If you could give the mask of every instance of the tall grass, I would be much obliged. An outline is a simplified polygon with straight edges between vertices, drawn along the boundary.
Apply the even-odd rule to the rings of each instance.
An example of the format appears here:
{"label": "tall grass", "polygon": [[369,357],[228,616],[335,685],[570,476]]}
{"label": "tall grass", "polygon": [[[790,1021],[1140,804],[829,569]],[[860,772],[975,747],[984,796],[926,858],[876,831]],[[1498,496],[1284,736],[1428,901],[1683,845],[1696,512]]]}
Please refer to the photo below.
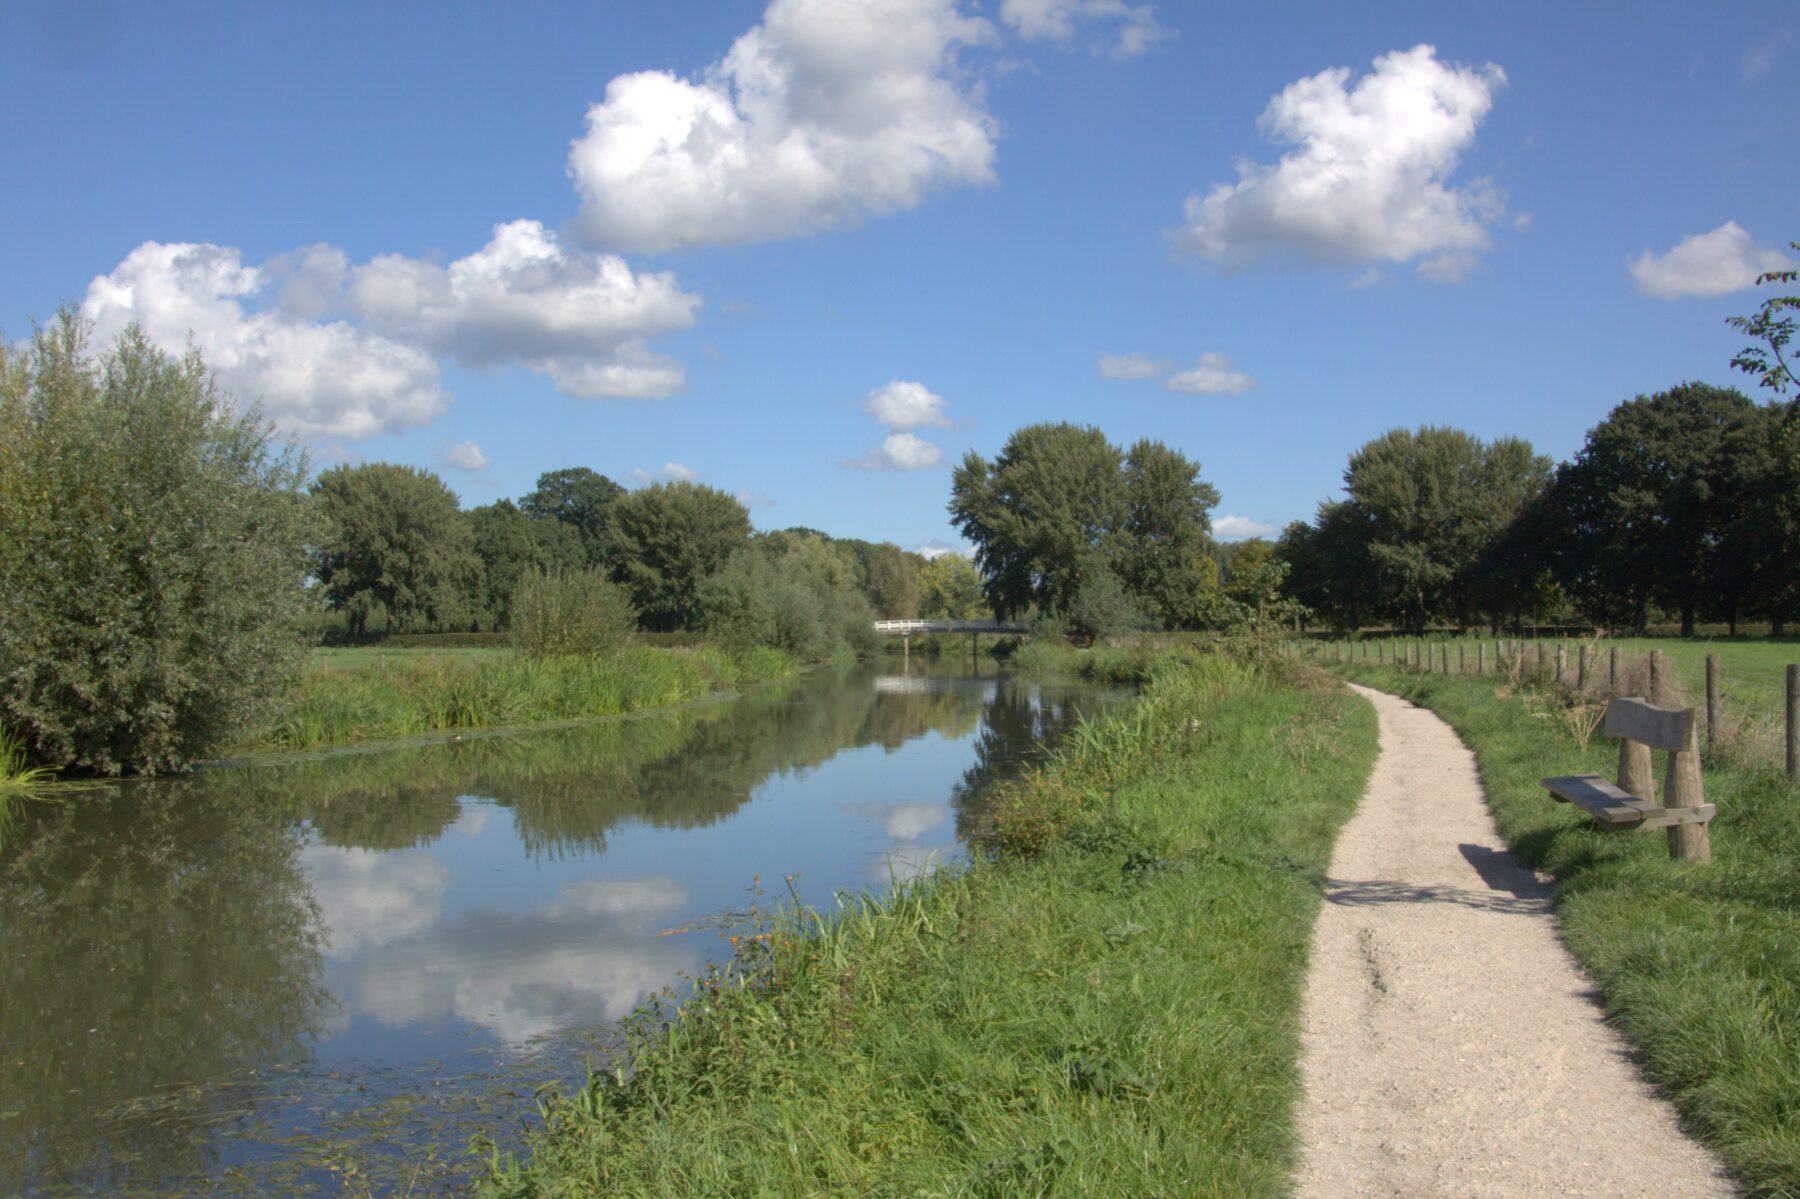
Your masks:
{"label": "tall grass", "polygon": [[630,1055],[568,1095],[548,1094],[525,1160],[493,1155],[486,1196],[871,1195],[1285,1195],[1292,1162],[1299,992],[1324,868],[1339,825],[1353,808],[1375,753],[1373,713],[1341,693],[1304,689],[1229,662],[1188,657],[1157,669],[1144,698],[1129,712],[1091,724],[1014,794],[1030,810],[1074,809],[1039,838],[998,826],[974,866],[905,882],[824,915],[790,906],[756,914],[680,1009],[644,1009],[630,1023]]}
{"label": "tall grass", "polygon": [[736,654],[710,648],[688,651],[633,646],[611,656],[532,658],[502,652],[475,659],[417,657],[391,667],[365,666],[353,670],[310,671],[301,677],[297,699],[263,735],[242,748],[300,749],[407,737],[431,732],[610,716],[688,701],[712,691],[783,676],[795,669],[792,660],[778,651],[759,648]]}
{"label": "tall grass", "polygon": [[1616,767],[1616,744],[1594,735],[1584,749],[1579,729],[1554,716],[1567,702],[1547,692],[1492,678],[1425,676],[1355,667],[1348,673],[1439,711],[1474,749],[1488,799],[1503,835],[1527,864],[1553,873],[1566,941],[1596,981],[1610,1017],[1636,1045],[1647,1073],[1671,1097],[1689,1129],[1714,1146],[1752,1196],[1800,1196],[1800,793],[1773,764],[1725,755],[1709,761],[1705,774],[1706,799],[1719,809],[1710,827],[1714,861],[1703,865],[1672,862],[1662,834],[1600,832],[1578,810],[1549,801],[1538,779],[1587,770],[1610,776]]}

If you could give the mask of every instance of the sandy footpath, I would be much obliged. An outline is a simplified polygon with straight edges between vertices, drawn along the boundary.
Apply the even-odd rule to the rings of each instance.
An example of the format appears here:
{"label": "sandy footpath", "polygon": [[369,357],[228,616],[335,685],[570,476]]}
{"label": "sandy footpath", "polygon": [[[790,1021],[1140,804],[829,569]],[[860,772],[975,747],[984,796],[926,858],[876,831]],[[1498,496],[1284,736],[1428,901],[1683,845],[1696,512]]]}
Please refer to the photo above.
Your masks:
{"label": "sandy footpath", "polygon": [[1393,696],[1357,687],[1379,710],[1381,751],[1367,792],[1335,851],[1307,986],[1304,1020],[1303,1156],[1296,1192],[1319,1199],[1383,1196],[1507,1197],[1580,1196],[1675,1199],[1736,1194],[1715,1158],[1679,1132],[1673,1112],[1640,1078],[1620,1037],[1603,1023],[1588,980],[1559,941],[1548,888],[1504,850],[1486,810],[1472,755],[1439,717]]}

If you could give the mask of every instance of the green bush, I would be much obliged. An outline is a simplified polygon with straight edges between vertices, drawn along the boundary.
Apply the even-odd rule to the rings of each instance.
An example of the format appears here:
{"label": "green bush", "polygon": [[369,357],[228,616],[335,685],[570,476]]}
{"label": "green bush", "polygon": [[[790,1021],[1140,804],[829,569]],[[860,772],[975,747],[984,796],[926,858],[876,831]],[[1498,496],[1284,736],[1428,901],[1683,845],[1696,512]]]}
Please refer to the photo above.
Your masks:
{"label": "green bush", "polygon": [[132,328],[98,358],[89,352],[84,322],[68,313],[21,348],[0,348],[0,626],[0,723],[24,740],[34,762],[106,773],[166,771],[186,766],[267,720],[296,673],[303,652],[299,632],[310,603],[306,589],[304,458],[290,446],[276,446],[257,412],[235,412],[195,352],[173,361]]}
{"label": "green bush", "polygon": [[512,600],[512,644],[520,654],[532,658],[614,655],[628,645],[636,632],[637,615],[623,589],[608,580],[602,572],[593,568],[552,574],[535,568],[522,574]]}

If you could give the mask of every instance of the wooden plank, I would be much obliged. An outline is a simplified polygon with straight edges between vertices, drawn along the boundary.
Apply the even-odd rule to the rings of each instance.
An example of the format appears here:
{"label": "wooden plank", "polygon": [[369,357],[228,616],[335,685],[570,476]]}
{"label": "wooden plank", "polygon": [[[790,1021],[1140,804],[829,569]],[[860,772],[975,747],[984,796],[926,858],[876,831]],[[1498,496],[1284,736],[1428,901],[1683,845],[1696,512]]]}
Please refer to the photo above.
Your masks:
{"label": "wooden plank", "polygon": [[1694,726],[1695,710],[1690,708],[1665,708],[1634,698],[1619,698],[1609,702],[1606,714],[1606,735],[1616,738],[1621,737],[1657,748],[1678,751],[1686,749]]}
{"label": "wooden plank", "polygon": [[1624,792],[1598,775],[1548,777],[1540,782],[1559,801],[1573,803],[1587,811],[1598,821],[1610,827],[1637,827],[1652,815],[1664,811],[1655,804]]}
{"label": "wooden plank", "polygon": [[1640,827],[1648,829],[1681,825],[1705,825],[1716,815],[1717,810],[1714,805],[1703,804],[1692,808],[1658,808],[1645,818]]}

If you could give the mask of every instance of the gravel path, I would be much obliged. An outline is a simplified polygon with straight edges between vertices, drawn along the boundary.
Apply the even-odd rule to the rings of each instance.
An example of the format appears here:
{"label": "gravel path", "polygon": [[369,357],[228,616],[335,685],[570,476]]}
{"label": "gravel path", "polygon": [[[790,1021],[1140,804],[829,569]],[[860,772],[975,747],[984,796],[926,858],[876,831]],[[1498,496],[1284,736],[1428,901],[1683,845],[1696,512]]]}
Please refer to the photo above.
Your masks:
{"label": "gravel path", "polygon": [[1309,975],[1304,1017],[1303,1158],[1296,1189],[1303,1197],[1438,1196],[1532,1199],[1543,1196],[1722,1197],[1736,1194],[1715,1158],[1679,1132],[1672,1110],[1639,1077],[1622,1039],[1603,1022],[1589,981],[1560,943],[1548,888],[1504,850],[1486,809],[1472,756],[1445,722],[1400,698],[1358,687],[1379,711],[1381,750],[1367,793],[1336,847]]}

